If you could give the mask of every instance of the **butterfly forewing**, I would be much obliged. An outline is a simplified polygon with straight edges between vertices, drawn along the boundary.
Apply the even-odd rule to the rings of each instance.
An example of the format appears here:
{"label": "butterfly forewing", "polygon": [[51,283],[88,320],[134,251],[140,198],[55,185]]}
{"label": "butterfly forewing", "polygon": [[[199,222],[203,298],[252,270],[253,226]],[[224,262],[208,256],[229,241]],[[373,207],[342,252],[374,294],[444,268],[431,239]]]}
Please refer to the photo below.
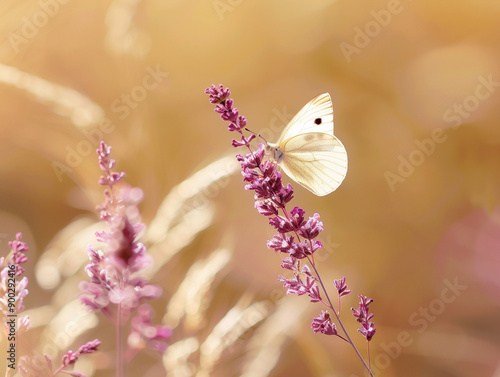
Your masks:
{"label": "butterfly forewing", "polygon": [[323,133],[308,133],[295,136],[283,142],[282,149],[284,156],[280,165],[287,175],[294,180],[317,195],[322,196],[330,193],[336,189],[342,182],[346,175],[347,169],[347,154],[345,149],[341,142],[334,136]]}
{"label": "butterfly forewing", "polygon": [[314,132],[318,132],[333,135],[334,126],[333,119],[333,105],[329,93],[323,93],[314,98],[303,107],[288,124],[283,131],[278,141],[278,145],[297,135]]}

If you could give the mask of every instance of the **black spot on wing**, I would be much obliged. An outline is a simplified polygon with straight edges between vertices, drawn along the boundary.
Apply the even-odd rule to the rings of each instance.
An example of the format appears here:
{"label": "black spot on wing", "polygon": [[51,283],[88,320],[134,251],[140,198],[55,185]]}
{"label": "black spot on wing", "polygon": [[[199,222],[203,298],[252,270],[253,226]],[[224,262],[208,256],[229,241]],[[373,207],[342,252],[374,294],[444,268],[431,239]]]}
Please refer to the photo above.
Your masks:
{"label": "black spot on wing", "polygon": [[314,122],[316,125],[320,125],[322,123],[322,119],[320,118],[316,118],[314,121]]}

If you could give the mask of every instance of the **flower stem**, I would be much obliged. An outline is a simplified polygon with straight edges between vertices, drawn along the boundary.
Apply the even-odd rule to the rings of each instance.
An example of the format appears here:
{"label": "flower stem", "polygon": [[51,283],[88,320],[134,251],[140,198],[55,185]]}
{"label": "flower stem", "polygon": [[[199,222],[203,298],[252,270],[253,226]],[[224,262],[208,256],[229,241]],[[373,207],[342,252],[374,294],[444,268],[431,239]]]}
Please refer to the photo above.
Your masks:
{"label": "flower stem", "polygon": [[[336,317],[338,322],[342,328],[347,338],[347,339],[340,336],[339,337],[350,343],[356,353],[361,361],[372,377],[374,376],[370,368],[366,363],[352,340],[346,330],[341,320],[339,315],[335,309],[332,303],[318,271],[315,265],[314,260],[313,253],[310,258],[308,255],[307,258],[314,270],[317,278],[320,283],[324,293],[328,301],[329,306],[334,313]],[[290,219],[289,214],[284,206],[282,209],[285,216],[289,221]],[[294,231],[299,242],[300,242],[300,236]],[[310,245],[312,251],[312,243],[309,239]]]}
{"label": "flower stem", "polygon": [[116,367],[117,377],[125,377],[125,371],[123,359],[123,344],[122,321],[121,304],[118,304],[117,312],[116,331],[116,341],[117,345],[116,346],[117,350],[116,363]]}
{"label": "flower stem", "polygon": [[368,365],[371,369],[370,351],[370,343],[367,339],[367,349],[368,361]]}
{"label": "flower stem", "polygon": [[[330,306],[337,319],[337,320],[346,336],[348,343],[350,343],[356,353],[371,376],[374,377],[374,376],[369,366],[365,361],[358,350],[348,333],[343,324],[339,316],[333,306],[330,299],[319,273],[315,265],[311,263],[314,270],[327,299]],[[309,258],[308,256],[308,260],[310,260]]]}

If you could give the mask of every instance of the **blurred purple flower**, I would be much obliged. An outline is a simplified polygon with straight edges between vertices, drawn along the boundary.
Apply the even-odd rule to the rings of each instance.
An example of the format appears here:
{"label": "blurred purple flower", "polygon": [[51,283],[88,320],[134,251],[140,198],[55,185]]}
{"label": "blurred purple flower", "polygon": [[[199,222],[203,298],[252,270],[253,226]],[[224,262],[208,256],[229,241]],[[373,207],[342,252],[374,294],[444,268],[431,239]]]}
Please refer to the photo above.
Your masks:
{"label": "blurred purple flower", "polygon": [[[140,304],[149,299],[160,297],[163,292],[159,286],[149,284],[148,280],[144,277],[145,269],[152,264],[152,259],[146,252],[146,247],[139,240],[145,227],[142,223],[138,207],[143,198],[142,189],[130,187],[121,180],[127,175],[123,172],[116,173],[110,170],[115,167],[115,160],[111,159],[111,148],[102,141],[97,152],[99,159],[99,165],[104,174],[99,180],[100,184],[109,187],[104,191],[105,197],[104,202],[96,208],[100,211],[100,218],[105,221],[108,226],[108,230],[95,233],[98,241],[106,244],[106,251],[96,250],[89,244],[88,251],[90,262],[85,269],[91,279],[80,283],[80,289],[84,292],[80,300],[91,311],[100,311],[110,319],[122,325],[136,312]],[[170,328],[162,327],[161,331],[170,334]],[[120,318],[116,317],[120,312]]]}
{"label": "blurred purple flower", "polygon": [[[22,234],[17,232],[15,241],[8,242],[11,251],[7,257],[0,257],[0,267],[4,266],[0,272],[0,311],[4,327],[3,329],[6,336],[11,330],[8,323],[8,315],[18,314],[24,310],[24,299],[29,293],[27,288],[28,284],[28,279],[26,276],[19,278],[24,272],[22,265],[28,261],[28,257],[23,253],[29,250],[25,243],[21,241]],[[29,329],[30,325],[30,320],[28,316],[24,316],[17,319],[17,324],[16,333],[21,333]],[[12,292],[12,284],[15,284],[14,290],[15,294],[14,300],[12,303],[12,297],[9,298],[9,291]]]}
{"label": "blurred purple flower", "polygon": [[155,325],[151,325],[152,309],[148,304],[143,304],[138,308],[137,315],[131,320],[131,330],[128,339],[129,348],[137,350],[147,347],[162,353],[166,350],[167,346],[166,340],[171,337],[173,331],[169,328],[164,326]]}
{"label": "blurred purple flower", "polygon": [[76,352],[69,351],[63,356],[61,365],[53,372],[53,364],[52,360],[48,355],[44,355],[45,364],[43,365],[38,361],[34,362],[34,358],[21,357],[18,367],[21,376],[26,377],[50,376],[54,377],[62,373],[76,377],[85,377],[85,374],[65,369],[70,365],[75,364],[81,355],[93,353],[97,351],[97,348],[101,343],[97,338],[95,340],[88,342],[80,347]]}
{"label": "blurred purple flower", "polygon": [[[0,273],[0,289],[6,293],[0,299],[1,314],[5,317],[4,322],[6,326],[7,333],[12,336],[12,329],[9,329],[6,319],[8,315],[18,314],[24,309],[23,300],[28,294],[27,286],[29,280],[25,277],[19,280],[17,278],[25,271],[21,265],[29,260],[24,253],[29,249],[25,243],[21,241],[22,233],[17,233],[14,241],[8,243],[12,251],[7,258],[0,258],[0,265],[7,264]],[[45,375],[56,376],[60,371],[77,377],[79,376],[84,377],[86,376],[78,372],[62,371],[66,366],[75,363],[80,354],[95,352],[100,343],[97,339],[84,345],[75,353],[68,351],[62,360],[62,364],[56,371],[52,372],[52,360],[45,354],[46,365],[45,372],[40,371],[40,366],[35,366],[30,363],[28,357],[24,356],[19,359],[19,363],[17,367],[21,376],[38,376]],[[18,334],[30,329],[30,321],[28,316],[17,318],[17,327],[14,332]],[[15,288],[16,296],[14,302],[8,300],[7,291],[8,284],[15,280]]]}
{"label": "blurred purple flower", "polygon": [[64,367],[71,364],[74,364],[78,359],[81,354],[87,354],[92,353],[97,351],[97,347],[102,343],[97,339],[94,340],[89,342],[88,342],[80,347],[76,352],[69,351],[63,356],[62,361],[62,366]]}

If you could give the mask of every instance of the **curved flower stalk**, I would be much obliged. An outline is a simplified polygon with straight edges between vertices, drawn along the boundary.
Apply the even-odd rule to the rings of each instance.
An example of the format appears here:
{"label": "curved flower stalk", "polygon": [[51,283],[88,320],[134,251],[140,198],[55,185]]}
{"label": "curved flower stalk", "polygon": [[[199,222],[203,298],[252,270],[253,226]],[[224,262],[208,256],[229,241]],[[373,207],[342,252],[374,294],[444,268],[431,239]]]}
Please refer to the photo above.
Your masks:
{"label": "curved flower stalk", "polygon": [[147,347],[163,354],[167,346],[166,340],[171,336],[171,329],[165,326],[151,324],[152,308],[144,301],[160,297],[162,292],[160,287],[149,283],[145,276],[145,270],[152,262],[143,243],[138,241],[144,229],[137,206],[143,197],[142,189],[129,187],[121,181],[127,175],[123,172],[114,172],[115,160],[111,159],[111,147],[102,142],[98,150],[99,164],[103,174],[99,180],[99,184],[106,186],[104,202],[96,208],[100,211],[100,218],[108,224],[109,230],[96,233],[97,240],[106,245],[106,251],[96,250],[91,246],[88,247],[90,262],[85,269],[90,277],[90,282],[82,282],[80,287],[84,292],[80,301],[91,311],[100,311],[116,325],[117,353],[116,362],[117,376],[125,376],[124,333],[124,326],[131,319],[131,329],[127,338],[128,351],[127,360],[131,358],[137,351]]}
{"label": "curved flower stalk", "polygon": [[76,352],[68,351],[62,358],[61,365],[53,372],[53,363],[51,359],[48,355],[44,355],[45,364],[39,365],[41,363],[34,362],[28,357],[22,357],[19,364],[19,372],[22,377],[54,377],[62,373],[76,377],[85,377],[85,375],[81,373],[68,370],[66,368],[71,365],[75,364],[81,355],[93,353],[97,351],[97,347],[102,343],[98,339],[88,342],[80,347]]}
{"label": "curved flower stalk", "polygon": [[[230,92],[228,88],[213,85],[205,90],[210,102],[216,105],[215,110],[223,120],[229,122],[228,131],[240,133],[240,140],[232,140],[233,147],[247,147],[249,154],[236,156],[242,168],[243,181],[246,182],[245,189],[254,191],[255,207],[259,213],[269,218],[269,223],[279,232],[267,242],[267,247],[288,255],[282,261],[281,267],[292,272],[294,278],[286,278],[280,274],[279,281],[283,282],[288,294],[307,295],[311,302],[320,302],[333,312],[337,323],[342,329],[340,334],[328,310],[322,311],[319,316],[314,318],[311,326],[315,334],[320,332],[326,335],[335,335],[350,344],[369,373],[373,377],[369,364],[365,362],[341,321],[339,313],[334,307],[318,271],[314,258],[314,253],[322,248],[322,244],[316,239],[323,230],[323,224],[318,213],[306,219],[304,210],[295,206],[291,211],[287,207],[293,198],[293,187],[289,184],[285,187],[282,182],[282,175],[276,168],[276,162],[266,158],[264,145],[259,142],[257,150],[251,148],[251,142],[257,136],[252,133],[247,137],[243,132],[247,123],[246,119],[233,106],[233,100],[229,98]],[[374,324],[370,320],[374,314],[368,314],[368,304],[374,300],[363,297],[359,310],[353,310],[353,314],[362,325],[360,332],[369,343],[375,332]],[[345,282],[345,278],[333,281],[338,294],[338,307],[340,307],[340,297],[350,293]],[[301,262],[304,258],[310,264],[301,266]]]}

